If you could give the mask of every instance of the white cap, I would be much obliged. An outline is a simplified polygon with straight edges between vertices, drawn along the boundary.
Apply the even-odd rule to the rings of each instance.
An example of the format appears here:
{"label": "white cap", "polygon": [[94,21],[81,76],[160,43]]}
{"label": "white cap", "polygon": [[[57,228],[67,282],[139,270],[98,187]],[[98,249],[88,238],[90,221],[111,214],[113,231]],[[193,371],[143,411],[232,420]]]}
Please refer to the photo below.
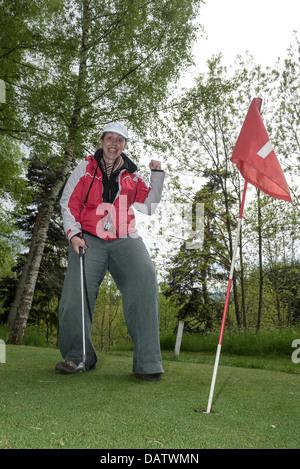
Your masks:
{"label": "white cap", "polygon": [[117,133],[122,136],[127,140],[128,138],[128,134],[127,130],[125,126],[117,122],[111,122],[107,124],[106,124],[102,132],[102,136],[104,132],[113,132]]}

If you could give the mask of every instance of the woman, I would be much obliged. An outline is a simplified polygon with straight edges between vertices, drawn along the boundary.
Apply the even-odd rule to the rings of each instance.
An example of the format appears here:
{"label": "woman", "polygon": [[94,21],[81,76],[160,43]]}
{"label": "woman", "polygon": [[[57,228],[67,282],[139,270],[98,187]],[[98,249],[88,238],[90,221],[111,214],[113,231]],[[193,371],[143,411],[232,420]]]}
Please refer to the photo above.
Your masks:
{"label": "woman", "polygon": [[148,252],[142,240],[137,234],[132,206],[138,210],[151,215],[161,199],[164,177],[160,162],[152,160],[149,165],[151,172],[151,180],[149,188],[137,171],[137,167],[124,153],[128,138],[127,128],[113,121],[104,127],[101,138],[102,148],[96,151],[95,156],[89,156],[75,168],[66,185],[61,199],[61,203],[65,233],[70,242],[68,266],[60,306],[60,328],[59,339],[60,349],[64,360],[56,365],[56,370],[66,373],[74,373],[78,365],[82,360],[82,330],[79,249],[83,249],[85,297],[85,314],[86,370],[93,369],[98,361],[91,339],[92,320],[99,287],[108,270],[122,294],[123,308],[126,325],[134,343],[133,372],[140,375],[144,380],[159,380],[163,372],[160,353],[158,297],[156,274]]}

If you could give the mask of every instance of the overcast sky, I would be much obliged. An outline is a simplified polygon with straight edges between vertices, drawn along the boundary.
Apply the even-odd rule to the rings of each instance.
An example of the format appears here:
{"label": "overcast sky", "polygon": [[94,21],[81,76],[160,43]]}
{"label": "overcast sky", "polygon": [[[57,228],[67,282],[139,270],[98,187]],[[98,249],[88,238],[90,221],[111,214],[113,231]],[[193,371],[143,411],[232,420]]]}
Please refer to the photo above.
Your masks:
{"label": "overcast sky", "polygon": [[202,4],[200,20],[207,33],[207,40],[204,35],[198,42],[195,51],[198,71],[204,72],[206,68],[205,63],[212,54],[222,53],[224,57],[223,65],[232,65],[237,54],[244,54],[247,49],[252,53],[256,62],[264,66],[273,65],[278,57],[284,58],[288,47],[293,43],[293,30],[298,31],[298,38],[300,34],[300,0],[206,0],[206,4]]}

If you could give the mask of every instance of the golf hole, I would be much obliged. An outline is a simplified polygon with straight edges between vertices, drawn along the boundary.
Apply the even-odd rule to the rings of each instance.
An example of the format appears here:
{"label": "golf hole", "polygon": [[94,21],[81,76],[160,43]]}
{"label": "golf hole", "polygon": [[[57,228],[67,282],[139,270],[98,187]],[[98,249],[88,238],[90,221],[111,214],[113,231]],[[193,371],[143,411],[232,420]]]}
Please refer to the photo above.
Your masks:
{"label": "golf hole", "polygon": [[[193,408],[194,412],[203,414],[207,414],[207,410],[206,409],[202,409],[198,410],[199,409],[194,409]],[[209,414],[216,413],[215,411],[211,410],[209,413]]]}

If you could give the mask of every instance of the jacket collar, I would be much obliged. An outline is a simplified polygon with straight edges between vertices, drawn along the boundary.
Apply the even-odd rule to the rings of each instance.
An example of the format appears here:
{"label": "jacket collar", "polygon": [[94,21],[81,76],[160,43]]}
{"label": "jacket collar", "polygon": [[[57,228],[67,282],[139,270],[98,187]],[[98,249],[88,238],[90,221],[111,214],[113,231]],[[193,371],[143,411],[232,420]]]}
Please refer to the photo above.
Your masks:
{"label": "jacket collar", "polygon": [[[133,161],[128,157],[127,157],[125,153],[122,153],[121,155],[124,161],[124,164],[121,169],[127,169],[130,173],[134,173],[137,169],[137,167]],[[95,153],[94,155],[94,159],[99,163],[103,153],[103,151],[102,149],[98,149]]]}

